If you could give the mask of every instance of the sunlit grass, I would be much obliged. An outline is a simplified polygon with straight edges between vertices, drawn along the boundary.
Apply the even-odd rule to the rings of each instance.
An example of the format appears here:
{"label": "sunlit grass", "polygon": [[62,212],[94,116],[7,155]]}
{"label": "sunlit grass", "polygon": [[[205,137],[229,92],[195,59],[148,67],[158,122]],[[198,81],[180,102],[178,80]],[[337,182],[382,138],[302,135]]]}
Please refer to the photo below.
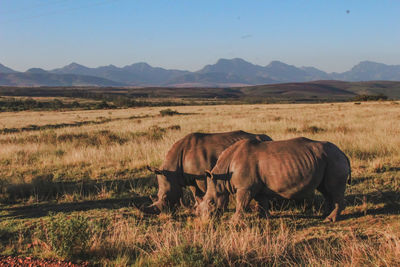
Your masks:
{"label": "sunlit grass", "polygon": [[[186,106],[170,108],[183,114],[171,116],[161,116],[159,107],[114,110],[0,113],[0,128],[22,128],[31,125],[52,125],[82,121],[105,120],[100,123],[52,129],[34,130],[0,135],[0,193],[1,197],[0,248],[1,254],[27,255],[43,257],[62,257],[49,246],[49,240],[42,236],[50,211],[73,216],[79,214],[89,218],[89,245],[81,256],[73,252],[70,257],[76,260],[84,258],[97,263],[115,265],[207,265],[285,265],[358,266],[362,265],[381,266],[394,266],[400,264],[400,216],[400,185],[398,181],[400,170],[400,106],[385,102],[371,102],[358,105],[352,103],[201,106]],[[273,217],[269,220],[258,220],[250,213],[241,226],[230,223],[231,211],[210,222],[196,218],[189,212],[181,210],[173,214],[163,214],[158,217],[146,217],[132,207],[132,203],[157,192],[156,178],[145,169],[146,165],[159,166],[173,143],[191,132],[224,132],[238,129],[255,133],[265,133],[277,141],[303,135],[312,139],[329,141],[339,146],[351,159],[353,184],[346,189],[346,208],[343,213],[343,220],[335,224],[324,224],[320,219],[322,199],[319,195],[311,206],[275,201],[271,212]]]}

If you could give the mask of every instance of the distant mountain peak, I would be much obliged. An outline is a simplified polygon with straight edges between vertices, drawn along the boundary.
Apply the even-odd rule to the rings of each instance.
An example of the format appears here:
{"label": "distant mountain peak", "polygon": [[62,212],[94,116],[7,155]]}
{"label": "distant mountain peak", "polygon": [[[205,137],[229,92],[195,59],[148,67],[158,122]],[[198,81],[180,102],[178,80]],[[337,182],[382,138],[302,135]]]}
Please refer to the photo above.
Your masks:
{"label": "distant mountain peak", "polygon": [[75,62],[73,62],[63,67],[63,69],[74,69],[83,68],[87,69],[87,67],[83,65],[79,64]]}
{"label": "distant mountain peak", "polygon": [[[56,80],[61,84],[78,84],[79,80],[81,76],[91,76],[91,79],[87,78],[86,82],[92,82],[95,84],[110,84],[110,81],[115,81],[115,84],[119,84],[141,86],[179,86],[182,84],[186,84],[226,86],[229,84],[244,85],[256,85],[276,83],[282,83],[301,82],[321,80],[366,81],[377,80],[400,81],[400,65],[388,65],[371,61],[362,61],[346,72],[340,73],[327,73],[314,67],[297,67],[277,60],[271,61],[268,65],[264,66],[257,65],[240,58],[220,58],[213,64],[207,65],[199,71],[193,72],[181,70],[166,69],[159,67],[153,67],[145,62],[140,62],[122,67],[118,67],[111,64],[94,68],[87,67],[77,63],[73,62],[61,68],[47,71],[39,68],[30,68],[24,76],[32,78],[45,75],[32,75],[32,73],[69,74],[62,79],[61,76],[47,75],[46,77]],[[5,74],[19,73],[0,64],[0,73]],[[47,80],[43,78],[42,84],[51,84]],[[93,80],[93,77],[101,78],[107,80]],[[70,77],[71,81],[67,82],[66,78]],[[72,74],[77,76],[67,76]],[[22,79],[22,75],[17,77]]]}
{"label": "distant mountain peak", "polygon": [[154,72],[157,69],[165,70],[161,68],[153,68],[152,66],[145,62],[139,62],[137,63],[133,63],[135,64],[128,65],[122,68],[122,69],[127,71],[130,72],[148,73]]}
{"label": "distant mountain peak", "polygon": [[15,73],[16,71],[1,64],[0,65],[0,73]]}
{"label": "distant mountain peak", "polygon": [[27,70],[26,73],[39,73],[41,74],[46,73],[48,72],[41,68],[31,68]]}
{"label": "distant mountain peak", "polygon": [[295,66],[289,65],[287,64],[277,60],[273,60],[275,61],[271,61],[270,64],[267,65],[267,67],[273,67],[271,68],[278,67],[293,67]]}
{"label": "distant mountain peak", "polygon": [[385,64],[372,61],[368,60],[363,60],[365,61],[360,61],[359,64],[365,64],[380,65],[385,65]]}
{"label": "distant mountain peak", "polygon": [[[255,65],[245,60],[240,58],[237,58],[229,59],[222,58],[218,60],[214,65]],[[207,66],[211,66],[213,65],[209,65]]]}
{"label": "distant mountain peak", "polygon": [[382,63],[379,63],[371,61],[362,61],[357,64],[358,65],[353,66],[352,70],[354,70],[364,68],[376,68],[386,67],[390,66]]}
{"label": "distant mountain peak", "polygon": [[253,75],[260,71],[261,71],[262,67],[251,63],[244,60],[240,58],[227,59],[221,58],[216,63],[211,65],[207,65],[203,68],[200,70],[196,72],[199,73],[223,73],[232,74],[240,76],[244,76]]}
{"label": "distant mountain peak", "polygon": [[145,62],[138,62],[131,65],[143,66],[146,66],[151,67],[151,65]]}
{"label": "distant mountain peak", "polygon": [[227,58],[220,58],[217,62],[216,64],[223,63],[247,63],[252,64],[248,62],[243,59],[239,58],[225,59]]}
{"label": "distant mountain peak", "polygon": [[114,65],[110,64],[106,66],[103,66],[96,68],[99,70],[105,70],[103,69],[112,70],[119,70],[119,68]]}

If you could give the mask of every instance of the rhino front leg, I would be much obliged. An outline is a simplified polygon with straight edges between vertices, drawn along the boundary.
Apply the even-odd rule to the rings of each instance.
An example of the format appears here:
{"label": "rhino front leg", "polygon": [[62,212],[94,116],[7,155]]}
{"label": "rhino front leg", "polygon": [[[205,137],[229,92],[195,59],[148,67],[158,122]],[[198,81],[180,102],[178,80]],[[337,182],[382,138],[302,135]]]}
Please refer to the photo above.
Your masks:
{"label": "rhino front leg", "polygon": [[246,189],[241,189],[237,191],[236,196],[236,211],[232,218],[233,221],[238,221],[242,218],[243,214],[247,209],[252,198],[251,199],[251,195],[250,190]]}
{"label": "rhino front leg", "polygon": [[270,217],[269,210],[269,201],[267,196],[262,194],[259,194],[255,196],[255,200],[257,201],[258,207],[257,206],[258,210],[259,216],[261,218],[268,218]]}
{"label": "rhino front leg", "polygon": [[203,192],[196,186],[189,186],[189,188],[191,191],[193,195],[195,203],[196,202],[200,202],[204,196],[204,192]]}

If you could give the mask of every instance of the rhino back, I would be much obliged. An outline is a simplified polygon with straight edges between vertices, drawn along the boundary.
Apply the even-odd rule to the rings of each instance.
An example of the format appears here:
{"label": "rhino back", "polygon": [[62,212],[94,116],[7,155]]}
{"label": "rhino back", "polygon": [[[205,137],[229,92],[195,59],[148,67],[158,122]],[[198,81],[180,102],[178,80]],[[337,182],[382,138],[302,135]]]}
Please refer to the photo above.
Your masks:
{"label": "rhino back", "polygon": [[285,198],[300,198],[309,191],[315,189],[320,183],[323,177],[326,166],[326,154],[324,150],[324,143],[303,138],[290,139],[290,140],[270,142],[260,142],[248,141],[243,143],[236,152],[231,163],[232,177],[232,182],[235,187],[250,187],[255,185],[259,188],[264,186],[267,192],[271,191]]}
{"label": "rhino back", "polygon": [[[183,172],[198,175],[203,175],[205,170],[211,170],[215,165],[222,152],[233,144],[243,139],[253,139],[259,136],[242,131],[233,131],[235,132],[217,133],[210,134],[200,133],[193,133],[188,135],[184,138],[183,153]],[[267,135],[259,135],[264,139],[270,139]]]}
{"label": "rhino back", "polygon": [[205,193],[206,188],[204,171],[212,169],[216,163],[220,154],[227,148],[236,142],[243,139],[252,139],[257,138],[265,140],[270,140],[272,139],[265,135],[256,135],[242,131],[232,131],[234,132],[216,133],[192,133],[187,135],[175,143],[167,153],[166,157],[162,165],[162,169],[176,173],[177,182],[182,185],[196,185]]}

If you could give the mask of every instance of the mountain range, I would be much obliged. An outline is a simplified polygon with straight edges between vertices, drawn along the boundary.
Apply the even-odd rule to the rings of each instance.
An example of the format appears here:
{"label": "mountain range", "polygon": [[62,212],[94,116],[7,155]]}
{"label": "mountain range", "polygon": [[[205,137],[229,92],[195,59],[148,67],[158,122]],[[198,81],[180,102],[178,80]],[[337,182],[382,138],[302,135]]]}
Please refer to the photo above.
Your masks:
{"label": "mountain range", "polygon": [[239,58],[232,59],[220,59],[215,64],[207,65],[200,70],[193,72],[182,70],[166,69],[158,67],[153,67],[143,62],[121,67],[112,65],[90,68],[76,63],[72,63],[61,68],[50,70],[44,70],[40,68],[32,68],[24,72],[18,72],[0,64],[0,85],[5,86],[123,86],[144,87],[148,86],[169,87],[230,87],[281,83],[302,82],[321,80],[364,81],[382,80],[391,81],[400,81],[400,65],[389,65],[368,61],[363,61],[344,73],[328,73],[313,67],[298,67],[278,61],[273,61],[265,66],[256,65]]}

